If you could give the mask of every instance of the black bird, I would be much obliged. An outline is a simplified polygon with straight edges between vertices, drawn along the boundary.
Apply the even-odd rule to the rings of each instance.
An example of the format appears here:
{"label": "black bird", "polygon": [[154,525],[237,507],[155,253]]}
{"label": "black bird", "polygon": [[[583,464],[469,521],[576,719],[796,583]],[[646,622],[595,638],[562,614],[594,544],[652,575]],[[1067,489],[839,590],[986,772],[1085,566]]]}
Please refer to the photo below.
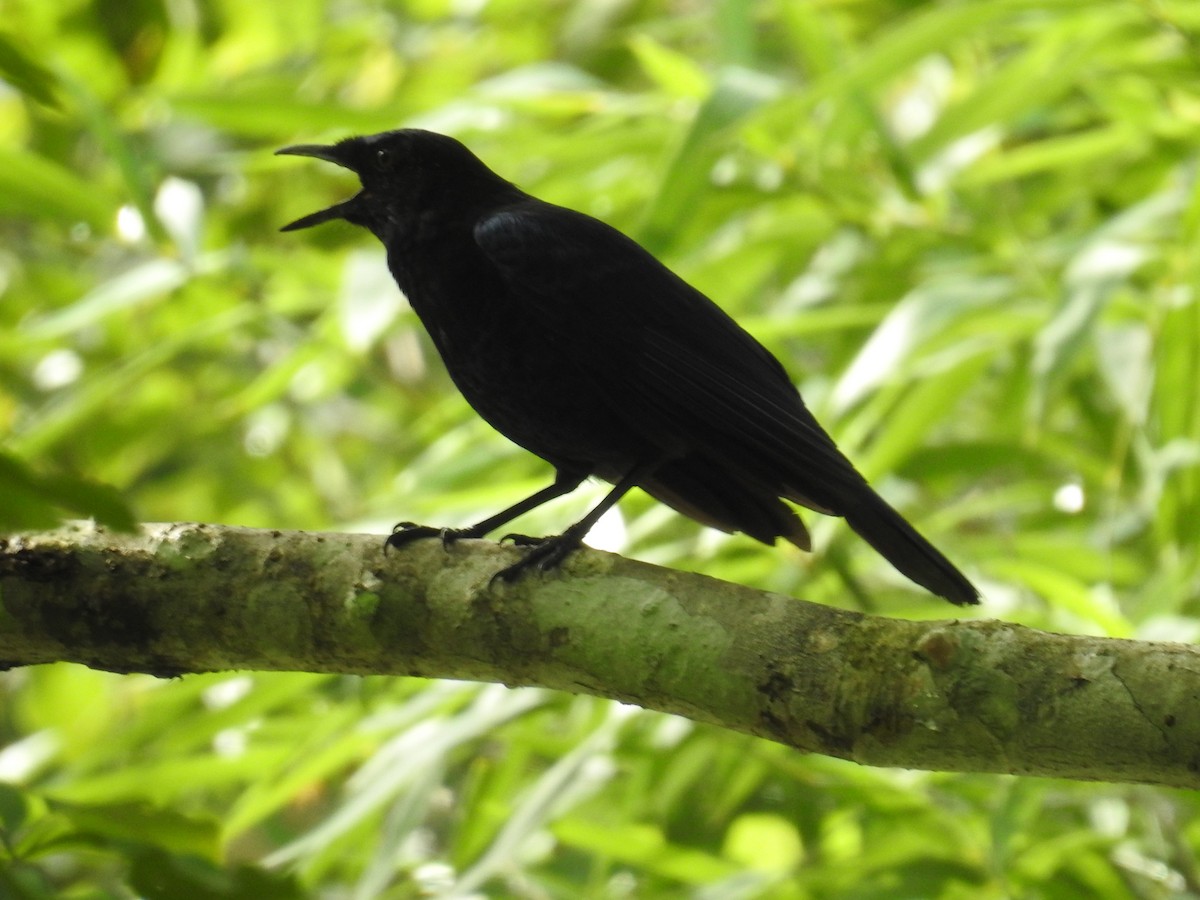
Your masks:
{"label": "black bird", "polygon": [[498,574],[510,580],[529,567],[551,569],[575,549],[598,518],[634,486],[703,524],[772,544],[780,537],[810,551],[807,528],[783,499],[842,518],[907,578],[956,604],[978,603],[978,592],[960,572],[872,490],[813,417],[781,364],[726,313],[624,234],[585,214],[537,200],[494,173],[464,146],[450,137],[418,129],[404,129],[322,145],[289,146],[277,153],[319,158],[352,170],[363,183],[358,195],[284,226],[286,232],[341,218],[370,230],[385,245],[390,271],[431,336],[453,380],[475,410],[503,435],[555,466],[555,482],[526,499],[468,528],[442,529],[407,522],[397,525],[387,544],[397,547],[415,538],[440,536],[443,542],[482,536],[596,475],[616,485],[594,509],[560,535],[544,538],[510,537],[530,549],[522,561]]}

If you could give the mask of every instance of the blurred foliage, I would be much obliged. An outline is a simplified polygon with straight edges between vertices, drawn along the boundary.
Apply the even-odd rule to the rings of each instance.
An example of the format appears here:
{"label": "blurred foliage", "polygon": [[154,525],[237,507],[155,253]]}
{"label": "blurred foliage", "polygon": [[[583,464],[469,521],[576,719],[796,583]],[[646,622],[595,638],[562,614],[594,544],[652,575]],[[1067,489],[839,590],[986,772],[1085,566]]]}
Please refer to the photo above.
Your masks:
{"label": "blurred foliage", "polygon": [[[1200,519],[1200,190],[1200,6],[1191,0],[808,0],[541,0],[300,0],[287,4],[186,0],[6,0],[0,41],[0,526],[39,527],[64,515],[383,531],[398,518],[469,523],[547,482],[548,468],[492,434],[457,397],[368,235],[343,225],[282,237],[276,228],[355,189],[342,172],[269,155],[276,146],[410,125],[454,132],[499,171],[539,196],[595,214],[633,234],[737,316],[789,365],[814,410],[875,483],[981,585],[985,614],[1067,631],[1194,640],[1200,591],[1196,522]],[[53,665],[0,677],[0,896],[20,898],[569,897],[1198,897],[1196,799],[1175,792],[1006,778],[874,771],[590,698],[467,684],[280,674],[214,675],[164,682]],[[911,616],[944,616],[835,521],[818,523],[814,556],[711,533],[638,496],[592,540],[650,560],[819,600]],[[599,496],[600,487],[532,514],[522,529],[556,531]]]}

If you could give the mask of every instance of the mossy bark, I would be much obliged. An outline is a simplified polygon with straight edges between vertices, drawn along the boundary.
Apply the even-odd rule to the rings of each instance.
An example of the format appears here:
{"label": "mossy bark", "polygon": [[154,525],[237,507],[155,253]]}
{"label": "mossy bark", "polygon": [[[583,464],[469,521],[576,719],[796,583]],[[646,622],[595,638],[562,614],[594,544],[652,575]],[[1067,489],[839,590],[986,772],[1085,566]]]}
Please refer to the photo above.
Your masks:
{"label": "mossy bark", "polygon": [[609,697],[766,737],[795,747],[873,765],[1022,774],[1200,787],[1200,651],[1188,645],[1057,635],[994,621],[910,622],[851,613],[588,550],[575,554],[561,572],[493,585],[490,577],[520,552],[483,541],[463,541],[448,549],[430,540],[385,555],[376,535],[303,533],[164,523],[127,536],[84,525],[0,539],[0,666],[69,661],[113,671],[171,676],[204,671],[242,669],[412,675],[533,685]]}

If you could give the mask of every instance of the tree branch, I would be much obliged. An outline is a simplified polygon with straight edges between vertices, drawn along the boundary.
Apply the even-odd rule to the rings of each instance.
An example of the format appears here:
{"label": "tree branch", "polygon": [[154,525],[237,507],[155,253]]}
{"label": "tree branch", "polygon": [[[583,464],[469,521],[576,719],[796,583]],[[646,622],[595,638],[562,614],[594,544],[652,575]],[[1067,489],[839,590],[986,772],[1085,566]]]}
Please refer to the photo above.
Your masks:
{"label": "tree branch", "polygon": [[149,524],[131,536],[77,523],[59,530],[0,538],[0,666],[71,661],[106,670],[167,675],[227,669],[285,670],[455,678],[540,686],[613,698],[766,737],[796,748],[882,766],[1024,774],[1200,787],[1200,651],[1189,645],[1058,635],[994,621],[913,622],[860,615],[587,550],[573,555],[563,572],[490,588],[490,577],[519,552],[483,541],[463,541],[446,551],[434,540],[384,555],[379,536],[266,531],[188,524]]}

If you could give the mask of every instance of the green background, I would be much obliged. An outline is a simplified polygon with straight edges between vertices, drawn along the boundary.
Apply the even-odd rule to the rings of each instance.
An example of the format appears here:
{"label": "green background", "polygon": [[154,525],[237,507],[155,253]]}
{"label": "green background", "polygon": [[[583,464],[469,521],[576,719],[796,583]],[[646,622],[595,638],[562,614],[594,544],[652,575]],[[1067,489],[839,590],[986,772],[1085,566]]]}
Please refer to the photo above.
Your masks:
{"label": "green background", "polygon": [[[549,482],[549,468],[492,433],[454,392],[429,342],[387,275],[378,243],[346,224],[280,236],[278,226],[352,193],[353,177],[319,163],[270,155],[279,146],[414,125],[454,133],[496,170],[541,197],[597,215],[633,235],[737,317],[786,363],[816,413],[875,484],[983,589],[982,614],[1073,633],[1184,640],[1197,638],[1200,511],[1200,192],[1200,5],[1188,0],[915,2],[911,0],[495,2],[0,1],[0,509],[4,529],[45,527],[66,516],[385,532],[398,519],[468,524]],[[194,676],[167,682],[58,665],[0,674],[0,897],[179,898],[560,897],[1200,897],[1193,795],[1148,788],[866,769],[600,700],[472,684],[294,674]],[[911,588],[840,523],[814,517],[815,555],[709,532],[634,493],[594,541],[647,560],[829,603],[902,616],[943,617],[950,609]],[[598,484],[522,519],[521,531],[559,531],[603,494]]]}

